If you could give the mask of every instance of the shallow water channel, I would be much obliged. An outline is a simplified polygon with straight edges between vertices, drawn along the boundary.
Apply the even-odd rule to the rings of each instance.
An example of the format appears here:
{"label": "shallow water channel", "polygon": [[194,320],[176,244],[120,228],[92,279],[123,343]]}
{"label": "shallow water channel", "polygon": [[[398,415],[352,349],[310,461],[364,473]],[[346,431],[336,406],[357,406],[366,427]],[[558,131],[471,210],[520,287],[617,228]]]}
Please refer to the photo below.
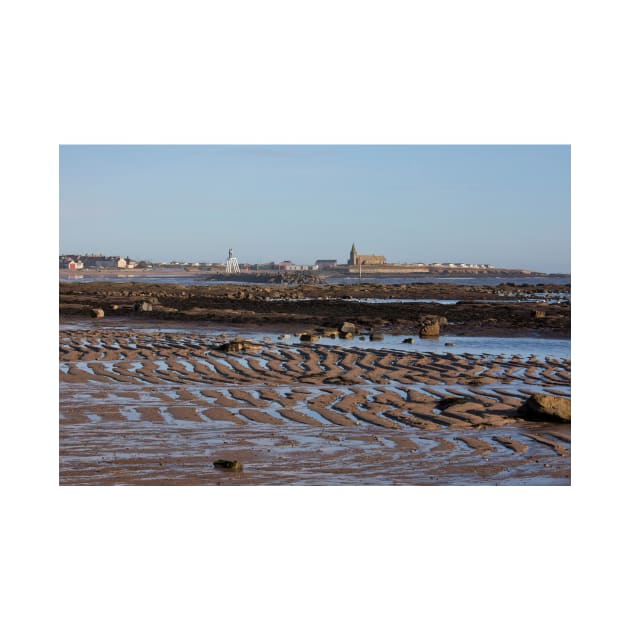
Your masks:
{"label": "shallow water channel", "polygon": [[[554,339],[530,337],[473,337],[445,335],[435,339],[429,338],[411,337],[413,343],[404,343],[404,339],[410,339],[408,335],[386,335],[383,341],[370,341],[369,336],[358,336],[352,339],[334,339],[322,337],[314,344],[325,346],[336,346],[344,348],[381,349],[411,352],[426,352],[446,354],[502,355],[528,357],[532,355],[542,359],[548,357],[559,359],[570,359],[570,339]],[[171,322],[162,326],[149,323],[133,323],[118,325],[106,325],[90,321],[85,322],[61,324],[59,329],[91,329],[95,328],[119,330],[139,329],[148,332],[205,335],[213,342],[218,337],[229,339],[241,337],[260,342],[279,341],[285,343],[302,345],[297,334],[290,333],[280,335],[275,331],[245,326],[214,325],[210,326],[192,326],[188,324],[179,325]]]}

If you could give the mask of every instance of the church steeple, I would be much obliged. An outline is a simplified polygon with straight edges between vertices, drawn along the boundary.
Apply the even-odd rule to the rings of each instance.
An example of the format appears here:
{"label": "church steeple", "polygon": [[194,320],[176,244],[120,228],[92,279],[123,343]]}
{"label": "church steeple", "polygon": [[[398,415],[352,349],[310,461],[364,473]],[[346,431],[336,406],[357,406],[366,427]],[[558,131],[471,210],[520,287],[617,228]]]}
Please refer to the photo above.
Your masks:
{"label": "church steeple", "polygon": [[348,265],[356,265],[358,256],[356,248],[354,243],[353,242],[352,247],[350,252],[350,256],[348,260]]}

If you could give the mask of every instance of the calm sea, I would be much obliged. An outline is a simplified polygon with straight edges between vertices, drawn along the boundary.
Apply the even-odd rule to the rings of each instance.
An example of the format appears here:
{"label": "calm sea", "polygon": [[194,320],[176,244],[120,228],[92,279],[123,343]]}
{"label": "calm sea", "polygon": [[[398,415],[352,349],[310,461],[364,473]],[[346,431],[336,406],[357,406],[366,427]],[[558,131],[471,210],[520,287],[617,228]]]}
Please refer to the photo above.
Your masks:
{"label": "calm sea", "polygon": [[495,286],[504,283],[525,284],[529,285],[544,284],[556,284],[571,285],[571,276],[487,276],[454,277],[384,277],[342,278],[332,278],[327,281],[332,284],[350,284],[369,283],[392,284],[431,283],[446,283],[467,285],[490,286]]}

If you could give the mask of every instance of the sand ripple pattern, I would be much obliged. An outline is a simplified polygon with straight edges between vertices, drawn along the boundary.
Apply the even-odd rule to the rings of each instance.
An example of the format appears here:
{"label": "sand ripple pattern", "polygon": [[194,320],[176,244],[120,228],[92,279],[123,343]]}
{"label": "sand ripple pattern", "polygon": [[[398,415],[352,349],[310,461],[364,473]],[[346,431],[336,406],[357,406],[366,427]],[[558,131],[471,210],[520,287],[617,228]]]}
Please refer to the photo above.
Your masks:
{"label": "sand ripple pattern", "polygon": [[[161,333],[101,328],[96,330],[67,330],[60,332],[60,484],[309,484],[313,485],[370,484],[543,484],[566,485],[570,483],[570,426],[525,422],[515,415],[516,408],[534,391],[570,397],[570,361],[550,358],[456,354],[436,354],[266,343],[257,351],[227,354],[214,349],[216,338],[199,334]],[[211,462],[216,458],[238,459],[246,465],[242,474],[215,470]]]}

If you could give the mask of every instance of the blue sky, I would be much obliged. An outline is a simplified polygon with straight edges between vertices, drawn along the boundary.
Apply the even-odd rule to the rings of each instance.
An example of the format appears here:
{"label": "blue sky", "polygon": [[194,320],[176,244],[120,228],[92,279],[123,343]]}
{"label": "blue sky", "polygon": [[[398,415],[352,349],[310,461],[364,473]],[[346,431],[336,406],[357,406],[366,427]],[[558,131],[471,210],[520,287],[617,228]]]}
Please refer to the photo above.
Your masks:
{"label": "blue sky", "polygon": [[533,146],[313,145],[201,146],[65,145],[60,147],[60,253],[101,253],[155,261],[222,261],[231,247],[241,262],[291,261],[310,265],[318,258],[334,258],[344,263],[354,241],[360,253],[384,254],[390,262],[467,262],[548,272],[570,272],[570,146]]}

